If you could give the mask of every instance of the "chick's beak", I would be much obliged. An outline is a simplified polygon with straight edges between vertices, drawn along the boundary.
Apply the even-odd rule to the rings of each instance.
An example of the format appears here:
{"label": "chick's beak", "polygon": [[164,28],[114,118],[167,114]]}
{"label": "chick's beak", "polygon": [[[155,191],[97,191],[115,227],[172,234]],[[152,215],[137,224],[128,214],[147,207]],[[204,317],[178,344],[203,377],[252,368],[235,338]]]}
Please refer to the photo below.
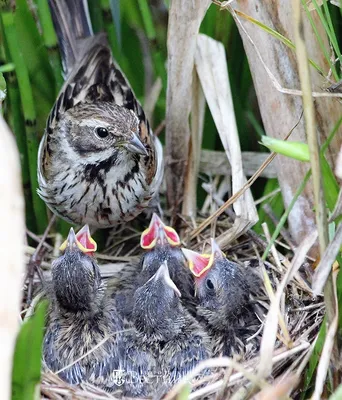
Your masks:
{"label": "chick's beak", "polygon": [[169,271],[166,260],[164,263],[162,263],[155,275],[151,278],[154,280],[158,280],[163,279],[165,284],[171,288],[175,292],[178,297],[181,297],[181,294],[179,290],[175,284],[170,277]]}
{"label": "chick's beak", "polygon": [[91,236],[90,233],[89,226],[85,225],[76,235],[72,227],[70,230],[67,239],[60,247],[60,250],[63,251],[67,249],[72,250],[76,250],[76,247],[84,253],[91,255],[97,250],[97,244]]}
{"label": "chick's beak", "polygon": [[184,255],[188,262],[189,268],[192,273],[195,277],[199,277],[201,276],[212,267],[214,260],[213,255],[205,254],[200,254],[194,251],[187,249],[183,248],[181,249]]}
{"label": "chick's beak", "polygon": [[150,223],[149,227],[143,231],[142,235],[141,236],[140,244],[143,249],[152,249],[155,245],[157,241],[157,234],[159,227],[162,222],[158,216],[156,215],[158,214],[153,213]]}
{"label": "chick's beak", "polygon": [[97,251],[97,244],[93,238],[91,237],[90,232],[89,226],[86,224],[76,235],[77,241],[78,239],[80,249],[85,253],[92,254]]}
{"label": "chick's beak", "polygon": [[60,250],[62,251],[67,250],[72,251],[79,250],[79,243],[77,239],[73,228],[70,228],[70,230],[67,238],[65,242],[60,246]]}
{"label": "chick's beak", "polygon": [[147,150],[142,142],[136,133],[132,132],[132,137],[125,145],[125,146],[128,151],[142,155],[148,155],[148,154]]}
{"label": "chick's beak", "polygon": [[212,238],[211,239],[211,252],[213,256],[214,260],[218,260],[224,258],[225,258],[225,256],[223,252],[221,250],[217,242]]}

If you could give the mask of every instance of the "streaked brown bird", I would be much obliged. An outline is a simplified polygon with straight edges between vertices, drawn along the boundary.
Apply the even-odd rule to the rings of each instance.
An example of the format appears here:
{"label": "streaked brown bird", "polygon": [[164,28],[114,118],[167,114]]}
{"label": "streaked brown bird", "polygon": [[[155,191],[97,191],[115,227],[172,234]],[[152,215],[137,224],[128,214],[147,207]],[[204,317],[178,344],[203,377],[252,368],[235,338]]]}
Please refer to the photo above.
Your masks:
{"label": "streaked brown bird", "polygon": [[208,337],[194,317],[190,315],[180,300],[181,293],[170,277],[167,261],[164,261],[159,267],[156,273],[143,285],[136,290],[133,299],[133,308],[131,320],[137,332],[137,338],[140,349],[152,351],[156,360],[156,369],[152,380],[154,390],[158,389],[154,394],[162,395],[161,391],[166,391],[176,382],[189,372],[201,361],[211,356],[211,349]]}
{"label": "streaked brown bird", "polygon": [[251,268],[244,268],[234,262],[228,260],[222,252],[215,240],[211,239],[211,254],[200,254],[187,249],[182,250],[189,263],[189,267],[195,278],[195,288],[197,300],[197,318],[206,325],[208,333],[213,340],[215,356],[229,356],[235,353],[251,353],[251,347],[258,346],[259,340],[250,340],[260,327],[260,322],[256,315],[256,305],[251,296],[261,290],[262,282],[257,273]]}
{"label": "streaked brown bird", "polygon": [[114,60],[105,34],[93,35],[86,0],[48,0],[62,55],[65,77],[65,82],[49,115],[44,135],[40,144],[38,158],[38,167],[39,195],[53,212],[69,222],[80,225],[87,224],[93,227],[102,228],[112,227],[118,223],[131,220],[151,205],[151,201],[157,194],[163,175],[163,158],[161,144],[150,128],[149,123],[126,78]]}
{"label": "streaked brown bird", "polygon": [[108,391],[114,391],[119,388],[113,374],[113,370],[118,370],[122,367],[121,346],[122,340],[123,322],[118,316],[113,302],[107,294],[105,284],[101,279],[99,268],[94,259],[82,251],[82,247],[71,227],[64,253],[52,263],[52,281],[46,290],[50,303],[47,318],[47,324],[43,348],[43,358],[47,367],[58,374],[62,379],[72,384],[87,382]]}

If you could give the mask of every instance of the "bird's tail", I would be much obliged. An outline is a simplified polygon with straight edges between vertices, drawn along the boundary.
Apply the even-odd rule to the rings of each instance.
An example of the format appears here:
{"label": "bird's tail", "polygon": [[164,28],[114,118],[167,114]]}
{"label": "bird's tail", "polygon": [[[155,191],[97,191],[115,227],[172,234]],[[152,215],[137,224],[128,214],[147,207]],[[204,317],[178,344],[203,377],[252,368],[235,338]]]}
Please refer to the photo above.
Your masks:
{"label": "bird's tail", "polygon": [[93,35],[92,25],[90,19],[87,0],[49,0],[50,11],[57,36],[62,57],[62,62],[65,76],[67,76],[70,72],[77,59],[79,44],[78,45],[79,40]]}

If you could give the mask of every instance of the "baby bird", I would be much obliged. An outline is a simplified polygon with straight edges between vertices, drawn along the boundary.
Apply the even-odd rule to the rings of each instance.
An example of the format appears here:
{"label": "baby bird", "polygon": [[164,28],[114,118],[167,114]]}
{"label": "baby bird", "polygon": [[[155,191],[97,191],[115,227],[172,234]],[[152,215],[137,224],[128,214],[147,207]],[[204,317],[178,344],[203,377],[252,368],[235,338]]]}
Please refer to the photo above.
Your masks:
{"label": "baby bird", "polygon": [[48,117],[46,128],[39,147],[38,168],[39,195],[54,213],[71,223],[82,225],[86,223],[93,227],[106,228],[131,220],[151,205],[151,201],[157,194],[163,175],[163,155],[161,143],[151,130],[149,123],[126,78],[114,60],[105,33],[93,35],[86,0],[49,0],[51,13],[61,50],[66,80]]}
{"label": "baby bird", "polygon": [[[180,239],[177,233],[173,228],[166,226],[156,214],[153,214],[149,227],[142,233],[140,243],[141,247],[147,251],[142,257],[138,268],[131,268],[127,276],[117,282],[116,291],[115,290],[116,299],[121,305],[117,307],[122,311],[124,316],[129,316],[132,310],[133,305],[132,301],[135,290],[143,285],[155,274],[162,263],[167,261],[171,278],[179,289],[182,295],[182,302],[191,312],[195,313],[194,282],[192,275],[187,267],[185,258],[180,248]],[[111,284],[115,287],[114,279]]]}
{"label": "baby bird", "polygon": [[171,278],[179,289],[184,299],[193,301],[194,296],[193,283],[193,278],[187,267],[185,258],[180,247],[181,241],[176,231],[171,227],[164,224],[157,214],[154,213],[151,220],[148,228],[142,233],[140,243],[141,247],[147,251],[141,260],[141,273],[140,277],[145,281],[153,275],[164,261],[167,261]]}
{"label": "baby bird", "polygon": [[105,284],[101,279],[100,270],[94,259],[86,254],[81,250],[82,246],[78,241],[72,227],[68,236],[64,254],[52,263],[52,283],[47,289],[47,295],[50,300],[50,305],[47,318],[47,325],[43,348],[43,357],[47,367],[58,374],[62,379],[72,384],[78,384],[85,381],[106,390],[111,391],[118,389],[111,371],[121,369],[120,348],[121,333],[123,329],[122,321],[118,316],[113,302],[106,294]]}
{"label": "baby bird", "polygon": [[211,238],[211,254],[199,254],[186,248],[182,250],[189,263],[189,267],[195,278],[195,288],[197,300],[197,318],[204,322],[210,335],[213,339],[215,356],[229,356],[236,352],[246,351],[247,341],[260,328],[260,323],[255,314],[254,305],[250,298],[251,293],[256,291],[262,286],[262,281],[251,268],[245,270],[237,264],[228,260],[222,252],[216,242]]}
{"label": "baby bird", "polygon": [[180,301],[181,294],[169,275],[168,261],[164,261],[154,275],[143,285],[136,290],[133,299],[132,322],[135,328],[140,349],[152,351],[156,361],[156,369],[151,379],[152,387],[158,391],[167,391],[176,382],[189,372],[201,361],[211,356],[211,350],[208,338],[196,320],[189,314]]}

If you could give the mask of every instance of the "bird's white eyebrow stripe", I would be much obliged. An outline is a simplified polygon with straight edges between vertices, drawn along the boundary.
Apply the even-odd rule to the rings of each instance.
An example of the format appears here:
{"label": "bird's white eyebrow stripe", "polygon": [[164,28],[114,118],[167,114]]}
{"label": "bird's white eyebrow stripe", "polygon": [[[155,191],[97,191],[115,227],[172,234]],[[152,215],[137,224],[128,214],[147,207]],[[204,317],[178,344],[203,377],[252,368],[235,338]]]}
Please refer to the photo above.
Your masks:
{"label": "bird's white eyebrow stripe", "polygon": [[108,128],[110,125],[104,121],[103,120],[91,119],[84,119],[86,120],[81,120],[79,124],[77,124],[81,127],[85,126],[88,127],[95,127],[93,128],[100,126],[100,127],[104,127]]}

